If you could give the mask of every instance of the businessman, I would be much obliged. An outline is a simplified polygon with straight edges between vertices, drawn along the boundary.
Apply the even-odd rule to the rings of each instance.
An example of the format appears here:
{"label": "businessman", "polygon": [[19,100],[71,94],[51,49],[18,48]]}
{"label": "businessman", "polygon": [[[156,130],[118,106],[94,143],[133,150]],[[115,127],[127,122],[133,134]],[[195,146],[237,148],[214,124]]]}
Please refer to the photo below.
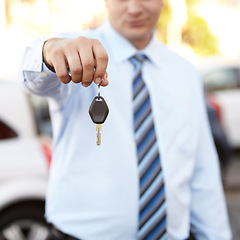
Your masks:
{"label": "businessman", "polygon": [[[105,0],[110,18],[100,28],[83,32],[78,34],[74,33],[63,34],[60,38],[40,38],[30,44],[26,51],[20,76],[25,88],[32,93],[48,97],[53,128],[53,156],[50,171],[46,202],[46,219],[52,226],[50,239],[114,240],[161,239],[171,239],[175,240],[192,239],[192,233],[197,240],[231,240],[231,235],[217,157],[206,114],[201,80],[192,65],[169,50],[156,40],[155,27],[160,15],[163,4],[163,0]],[[102,126],[102,146],[96,146],[96,129],[88,113],[91,102],[97,94],[97,84],[101,84],[101,94],[105,99],[110,110],[108,118]]]}

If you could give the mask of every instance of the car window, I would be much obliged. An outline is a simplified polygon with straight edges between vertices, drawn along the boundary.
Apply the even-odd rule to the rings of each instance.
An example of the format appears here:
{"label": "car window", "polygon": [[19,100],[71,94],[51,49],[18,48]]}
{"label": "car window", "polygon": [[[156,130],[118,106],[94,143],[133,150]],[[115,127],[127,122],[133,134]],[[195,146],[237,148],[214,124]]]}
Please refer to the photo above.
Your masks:
{"label": "car window", "polygon": [[43,135],[47,135],[51,137],[52,137],[52,127],[49,113],[48,102],[46,98],[35,95],[30,94],[29,97],[30,103],[33,109],[35,120],[37,127],[38,134]]}
{"label": "car window", "polygon": [[11,139],[9,138],[14,138],[18,137],[18,135],[13,129],[0,119],[0,141],[2,140]]}
{"label": "car window", "polygon": [[236,70],[237,72],[239,85],[240,87],[240,68],[237,68]]}
{"label": "car window", "polygon": [[204,75],[203,77],[204,83],[206,90],[210,91],[219,90],[224,90],[233,89],[238,87],[238,82],[237,75],[234,69],[218,69]]}

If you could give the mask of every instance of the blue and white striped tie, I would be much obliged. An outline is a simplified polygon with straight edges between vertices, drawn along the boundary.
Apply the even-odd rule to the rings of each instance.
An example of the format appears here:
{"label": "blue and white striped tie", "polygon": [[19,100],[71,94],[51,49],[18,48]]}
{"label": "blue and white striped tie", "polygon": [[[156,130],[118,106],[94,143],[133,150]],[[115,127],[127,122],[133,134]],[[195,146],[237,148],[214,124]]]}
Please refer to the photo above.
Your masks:
{"label": "blue and white striped tie", "polygon": [[154,126],[153,116],[151,108],[150,96],[149,95],[148,90],[142,78],[141,68],[145,57],[144,55],[136,55],[129,60],[135,65],[135,72],[133,84],[133,94],[134,124],[135,136],[137,147],[138,160],[140,184],[139,228],[138,233],[138,240],[160,240],[167,239],[166,226],[166,209],[164,193],[164,186],[162,170],[160,162],[160,157],[158,149]]}

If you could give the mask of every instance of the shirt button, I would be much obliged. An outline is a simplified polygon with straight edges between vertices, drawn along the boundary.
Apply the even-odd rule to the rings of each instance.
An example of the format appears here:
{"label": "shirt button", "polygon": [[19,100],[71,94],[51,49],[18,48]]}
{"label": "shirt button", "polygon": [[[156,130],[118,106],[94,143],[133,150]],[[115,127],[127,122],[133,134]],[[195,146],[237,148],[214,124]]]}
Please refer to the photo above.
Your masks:
{"label": "shirt button", "polygon": [[41,72],[41,74],[45,77],[47,77],[47,74],[45,72]]}

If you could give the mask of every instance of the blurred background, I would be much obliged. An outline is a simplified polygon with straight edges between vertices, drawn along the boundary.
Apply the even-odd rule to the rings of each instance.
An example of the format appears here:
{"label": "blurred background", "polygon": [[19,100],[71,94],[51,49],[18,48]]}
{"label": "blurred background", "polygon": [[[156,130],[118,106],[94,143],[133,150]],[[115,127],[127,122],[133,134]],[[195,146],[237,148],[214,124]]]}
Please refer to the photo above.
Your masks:
{"label": "blurred background", "polygon": [[[49,231],[44,219],[44,201],[49,167],[51,163],[51,142],[52,132],[46,99],[24,93],[19,86],[18,71],[24,51],[28,43],[40,35],[53,36],[63,32],[70,31],[79,32],[85,29],[99,27],[107,18],[107,13],[103,0],[0,0],[0,239],[15,240],[43,240]],[[194,64],[203,78],[207,111],[213,136],[218,153],[227,204],[234,240],[240,240],[240,33],[239,29],[240,17],[240,0],[165,0],[163,11],[157,25],[157,35],[159,40]]]}

